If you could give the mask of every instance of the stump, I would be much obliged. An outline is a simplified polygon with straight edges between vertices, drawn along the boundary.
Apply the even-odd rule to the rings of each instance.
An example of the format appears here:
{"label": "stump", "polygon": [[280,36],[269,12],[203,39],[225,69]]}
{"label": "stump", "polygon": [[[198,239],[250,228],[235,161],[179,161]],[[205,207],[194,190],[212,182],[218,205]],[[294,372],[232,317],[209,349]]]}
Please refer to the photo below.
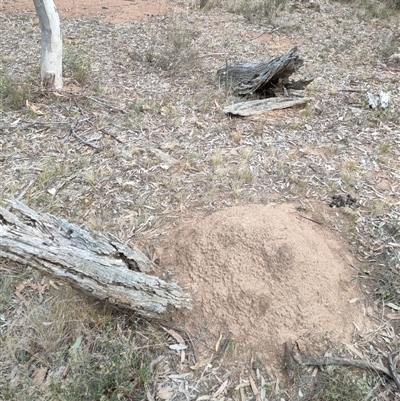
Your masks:
{"label": "stump", "polygon": [[226,65],[220,68],[217,72],[217,76],[222,83],[236,94],[242,96],[253,94],[257,94],[263,97],[274,97],[278,91],[282,93],[286,90],[300,90],[305,88],[313,79],[306,80],[290,81],[288,79],[291,75],[301,68],[304,62],[299,56],[297,47],[293,47],[288,53],[275,58],[267,62],[256,63],[246,62],[238,62]]}

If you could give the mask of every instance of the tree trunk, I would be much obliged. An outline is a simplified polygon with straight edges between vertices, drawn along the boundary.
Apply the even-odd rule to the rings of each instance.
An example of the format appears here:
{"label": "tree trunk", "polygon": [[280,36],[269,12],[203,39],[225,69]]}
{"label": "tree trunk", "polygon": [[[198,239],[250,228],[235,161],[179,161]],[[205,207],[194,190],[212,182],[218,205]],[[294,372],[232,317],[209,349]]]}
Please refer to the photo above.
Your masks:
{"label": "tree trunk", "polygon": [[68,282],[73,287],[99,299],[107,301],[119,307],[131,309],[148,318],[153,318],[177,308],[191,308],[190,297],[175,283],[170,283],[142,272],[153,270],[156,266],[139,250],[127,246],[111,235],[106,236],[99,233],[90,233],[69,222],[51,215],[37,213],[20,202],[15,200],[10,201],[12,212],[0,206],[0,258],[10,259],[38,270],[43,273]]}
{"label": "tree trunk", "polygon": [[40,24],[42,36],[41,47],[41,78],[43,86],[50,89],[52,88],[59,89],[63,87],[62,74],[62,39],[59,16],[53,0],[33,0]]}

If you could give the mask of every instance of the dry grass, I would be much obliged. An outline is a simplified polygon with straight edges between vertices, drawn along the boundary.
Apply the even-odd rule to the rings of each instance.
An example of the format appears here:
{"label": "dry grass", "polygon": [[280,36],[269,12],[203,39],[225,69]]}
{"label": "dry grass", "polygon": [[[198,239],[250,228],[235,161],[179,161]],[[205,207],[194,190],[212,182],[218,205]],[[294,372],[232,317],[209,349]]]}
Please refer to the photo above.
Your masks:
{"label": "dry grass", "polygon": [[[165,353],[166,335],[156,331],[152,327],[136,318],[113,311],[84,298],[68,288],[31,273],[29,279],[25,279],[17,266],[9,265],[2,267],[1,289],[3,294],[0,306],[3,319],[0,333],[2,341],[0,392],[0,398],[5,400],[58,399],[68,401],[78,400],[99,399],[105,394],[111,394],[107,399],[114,400],[141,399],[145,393],[145,384],[149,381],[154,373],[150,367],[152,359],[160,352]],[[19,297],[11,298],[9,291],[14,286]]]}
{"label": "dry grass", "polygon": [[[34,14],[0,15],[1,49],[0,80],[1,104],[0,136],[2,180],[0,200],[24,194],[23,200],[32,207],[62,217],[92,229],[114,233],[126,242],[155,243],[160,234],[187,217],[207,214],[227,206],[252,202],[267,203],[273,200],[299,202],[308,213],[322,213],[334,194],[351,194],[358,199],[358,209],[336,209],[323,220],[349,239],[365,269],[361,276],[373,282],[370,290],[386,301],[399,305],[400,181],[400,94],[398,85],[399,65],[389,60],[390,55],[398,51],[399,25],[393,10],[373,0],[363,1],[360,7],[334,2],[277,2],[274,17],[261,8],[268,2],[253,2],[250,10],[241,2],[230,2],[229,6],[210,1],[202,10],[182,4],[180,13],[117,25],[87,20],[63,21],[64,38],[72,38],[66,46],[64,91],[43,94],[38,86],[39,29]],[[87,399],[85,389],[72,383],[91,383],[93,391],[104,391],[97,399],[124,399],[144,397],[146,385],[154,395],[165,381],[183,398],[186,394],[177,390],[187,379],[191,396],[213,393],[226,373],[218,363],[191,373],[184,380],[169,377],[179,364],[174,356],[160,368],[165,374],[155,379],[149,365],[160,354],[164,355],[166,340],[157,330],[138,326],[123,314],[115,314],[64,289],[47,288],[42,302],[29,286],[23,302],[14,296],[17,285],[29,279],[41,284],[41,277],[2,262],[1,291],[1,399],[31,399],[35,391],[45,400],[51,388],[60,400]],[[296,44],[306,61],[302,75],[316,78],[306,92],[315,99],[307,109],[287,111],[252,120],[226,117],[221,111],[229,93],[215,82],[215,71],[228,60],[260,61],[284,52]],[[385,90],[391,93],[390,109],[374,112],[367,107],[365,92]],[[372,340],[382,345],[382,354],[396,346],[397,333],[387,342],[379,329]],[[32,383],[33,374],[44,367],[50,386]],[[127,368],[125,359],[113,360],[111,354],[121,355],[121,345],[130,349],[126,357],[137,362]],[[124,375],[118,383],[108,383],[117,363]],[[80,336],[79,356],[73,360],[69,352]],[[70,371],[62,380],[55,374],[68,364]],[[129,380],[131,372],[143,372],[143,378]],[[234,380],[229,389],[230,396],[237,397]],[[39,113],[26,108],[26,98]],[[277,383],[270,378],[269,387],[277,389]],[[93,380],[97,376],[104,377],[104,383]],[[369,344],[359,344],[368,351]]]}

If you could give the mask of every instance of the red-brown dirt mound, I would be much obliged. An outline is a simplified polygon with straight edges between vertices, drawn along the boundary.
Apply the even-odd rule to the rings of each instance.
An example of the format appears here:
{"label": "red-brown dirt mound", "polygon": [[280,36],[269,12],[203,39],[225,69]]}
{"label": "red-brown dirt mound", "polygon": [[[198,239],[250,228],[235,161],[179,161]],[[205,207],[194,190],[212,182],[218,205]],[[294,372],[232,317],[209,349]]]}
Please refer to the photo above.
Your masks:
{"label": "red-brown dirt mound", "polygon": [[352,257],[346,249],[346,245],[325,228],[301,217],[292,204],[276,205],[255,205],[229,208],[215,213],[203,220],[185,224],[170,235],[161,253],[161,265],[174,273],[174,278],[192,293],[195,308],[185,314],[183,323],[197,341],[198,346],[209,353],[214,347],[221,333],[225,335],[230,329],[237,344],[238,358],[252,356],[261,360],[275,372],[283,358],[283,342],[313,335],[322,335],[334,341],[349,342],[355,329],[353,322],[363,329],[366,323],[361,311],[361,297],[352,278],[354,271],[351,267]]}

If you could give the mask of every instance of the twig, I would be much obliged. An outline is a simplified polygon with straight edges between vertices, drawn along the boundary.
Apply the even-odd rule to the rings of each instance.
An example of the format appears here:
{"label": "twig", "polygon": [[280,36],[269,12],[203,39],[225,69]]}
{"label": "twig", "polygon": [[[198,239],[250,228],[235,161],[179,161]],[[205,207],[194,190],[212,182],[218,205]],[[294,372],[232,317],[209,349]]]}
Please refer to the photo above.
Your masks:
{"label": "twig", "polygon": [[226,72],[225,83],[225,98],[227,98],[228,94],[228,76],[227,78],[228,70],[228,60],[226,57],[225,64],[225,72],[226,70],[225,74]]}
{"label": "twig", "polygon": [[192,339],[189,333],[190,332],[188,332],[184,330],[182,330],[186,335],[189,340],[190,343],[192,347],[193,353],[194,363],[197,363],[198,360],[196,350],[194,346],[193,340]]}
{"label": "twig", "polygon": [[196,59],[200,59],[210,57],[220,56],[226,54],[224,53],[210,53],[202,55],[201,55],[197,57],[196,58]]}
{"label": "twig", "polygon": [[211,361],[213,357],[212,356],[208,359],[210,360],[206,363],[201,375],[201,376],[197,382],[196,384],[191,391],[189,395],[191,396],[197,388],[200,383],[202,380],[205,374],[208,369],[208,365]]}
{"label": "twig", "polygon": [[80,93],[75,93],[71,91],[63,90],[53,90],[50,92],[55,92],[61,95],[62,96],[64,96],[64,94],[71,95],[79,97],[83,97],[85,98],[93,101],[104,106],[106,106],[112,109],[116,110],[125,114],[127,112],[126,111],[120,108],[110,105],[105,102],[84,94]]}
{"label": "twig", "polygon": [[125,114],[126,112],[126,111],[122,109],[111,105],[97,99],[90,96],[85,95],[81,95],[84,97],[97,103],[110,108],[118,111]]}
{"label": "twig", "polygon": [[361,89],[340,89],[341,92],[362,93],[365,91]]}
{"label": "twig", "polygon": [[298,213],[299,216],[305,219],[318,224],[320,225],[324,224],[322,223],[321,222],[307,217],[303,215]]}
{"label": "twig", "polygon": [[84,144],[90,147],[91,147],[97,151],[101,151],[105,148],[103,146],[99,147],[90,143],[91,142],[86,141],[83,139],[77,134],[73,131],[71,129],[71,134],[77,139]]}
{"label": "twig", "polygon": [[[58,124],[70,124],[70,122],[68,121],[50,121],[52,122],[36,121],[32,122],[24,120],[20,120],[19,123],[22,124],[26,124],[22,127],[27,128],[33,126],[50,126]],[[17,124],[13,125],[13,123],[7,126],[8,129],[16,129],[21,128],[21,125]],[[0,129],[5,129],[5,125],[1,126],[0,125]]]}
{"label": "twig", "polygon": [[108,135],[115,139],[116,141],[122,144],[125,142],[120,139],[115,135],[108,131],[104,129],[101,129],[102,132],[106,135]]}
{"label": "twig", "polygon": [[372,190],[379,198],[384,199],[385,199],[385,196],[382,195],[378,192],[376,190],[373,186],[365,183],[364,186]]}
{"label": "twig", "polygon": [[[28,191],[36,181],[36,179],[32,179],[26,187],[16,198],[17,201],[21,201],[22,199]],[[5,209],[9,211],[12,207],[11,203],[10,205],[5,206]]]}
{"label": "twig", "polygon": [[391,376],[394,381],[399,392],[400,392],[400,380],[398,375],[397,374],[391,353],[389,353],[388,356],[388,365]]}
{"label": "twig", "polygon": [[176,327],[162,321],[158,322],[161,327],[164,326],[165,326],[171,329],[182,332],[186,336],[190,343],[192,348],[193,352],[194,363],[196,363],[198,359],[197,358],[197,354],[194,345],[193,341],[189,333],[184,329]]}
{"label": "twig", "polygon": [[301,355],[297,348],[296,344],[293,348],[293,359],[298,363],[302,365],[309,366],[339,365],[344,366],[351,366],[365,369],[369,369],[377,371],[382,373],[391,378],[393,378],[390,371],[382,365],[377,363],[351,359],[336,357],[314,357],[316,358]]}
{"label": "twig", "polygon": [[229,344],[230,340],[232,337],[233,333],[230,331],[229,331],[227,336],[226,336],[222,345],[217,355],[217,356],[222,355],[224,354]]}
{"label": "twig", "polygon": [[252,41],[257,39],[268,33],[268,31],[265,31],[260,34],[250,39]]}
{"label": "twig", "polygon": [[102,151],[104,148],[104,146],[98,146],[94,145],[80,137],[76,132],[75,134],[74,128],[76,125],[76,123],[72,123],[74,124],[71,124],[70,133],[77,139],[84,144],[90,147],[91,147],[97,151]]}
{"label": "twig", "polygon": [[34,180],[31,180],[25,189],[20,193],[16,199],[17,201],[21,201],[22,199],[30,188],[31,188],[34,183],[35,183],[36,179],[32,179]]}

